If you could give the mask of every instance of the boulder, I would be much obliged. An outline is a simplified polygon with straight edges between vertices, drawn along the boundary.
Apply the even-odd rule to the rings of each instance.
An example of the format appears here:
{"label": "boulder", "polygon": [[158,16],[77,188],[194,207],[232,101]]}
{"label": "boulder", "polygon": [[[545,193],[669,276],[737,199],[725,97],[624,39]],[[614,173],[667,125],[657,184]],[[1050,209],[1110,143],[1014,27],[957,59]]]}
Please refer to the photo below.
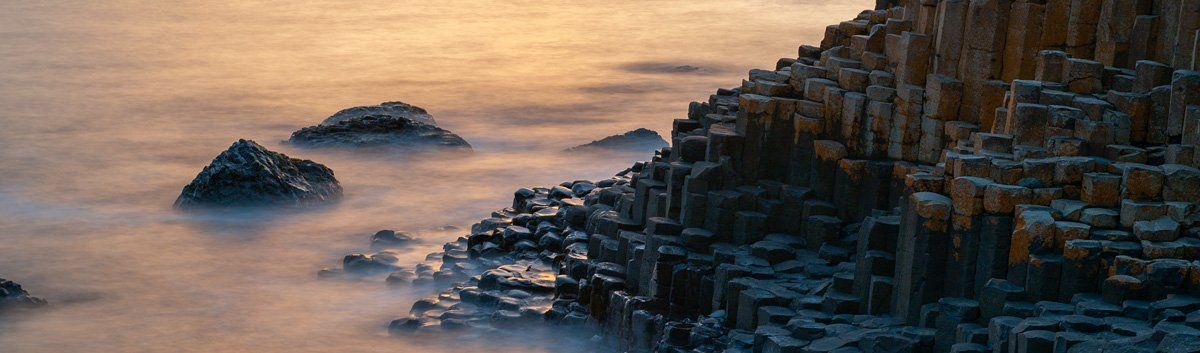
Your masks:
{"label": "boulder", "polygon": [[620,135],[613,135],[581,145],[569,148],[564,151],[569,152],[587,152],[602,151],[625,152],[650,152],[668,146],[667,142],[655,131],[643,128],[639,128]]}
{"label": "boulder", "polygon": [[372,235],[371,242],[373,247],[382,247],[407,244],[415,239],[410,233],[404,232],[399,232],[392,230],[381,230]]}
{"label": "boulder", "polygon": [[32,296],[18,284],[12,281],[0,277],[0,310],[9,308],[26,307],[35,307],[45,305],[46,300]]}
{"label": "boulder", "polygon": [[304,206],[339,199],[342,194],[342,188],[328,167],[312,161],[293,158],[267,149],[253,141],[244,139],[236,142],[211,161],[181,193],[175,202],[175,208],[188,209],[211,207],[254,206],[280,205],[285,206]]}
{"label": "boulder", "polygon": [[373,106],[362,106],[344,109],[336,113],[322,121],[321,125],[334,125],[339,122],[365,116],[378,116],[382,115],[408,118],[410,120],[430,125],[437,126],[433,118],[425,109],[402,102],[397,101],[395,102],[386,102]]}
{"label": "boulder", "polygon": [[294,132],[287,142],[297,146],[312,148],[345,147],[372,148],[397,148],[408,150],[457,149],[470,150],[471,146],[462,138],[448,130],[401,115],[378,114],[358,116],[338,120],[330,124],[323,123],[319,125],[307,127]]}
{"label": "boulder", "polygon": [[393,272],[401,269],[398,264],[399,259],[397,253],[389,251],[383,251],[373,254],[367,254],[357,253],[346,255],[343,259],[343,271],[354,274],[369,274],[383,272]]}

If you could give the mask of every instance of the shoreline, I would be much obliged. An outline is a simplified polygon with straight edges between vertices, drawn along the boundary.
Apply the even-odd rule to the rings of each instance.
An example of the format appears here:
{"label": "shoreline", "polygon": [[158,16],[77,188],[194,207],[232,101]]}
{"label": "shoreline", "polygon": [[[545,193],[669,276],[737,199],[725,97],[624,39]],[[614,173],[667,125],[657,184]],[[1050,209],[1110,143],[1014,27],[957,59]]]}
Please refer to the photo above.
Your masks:
{"label": "shoreline", "polygon": [[[396,336],[424,330],[497,329],[516,321],[597,327],[620,351],[779,352],[1088,352],[1122,348],[1141,351],[1194,349],[1200,330],[1200,195],[1185,190],[1200,179],[1195,150],[1200,116],[1185,107],[1200,100],[1200,73],[1148,60],[1163,53],[1131,52],[1128,35],[1142,35],[1131,26],[1090,38],[1057,38],[1054,30],[1078,33],[1087,27],[1124,25],[1129,14],[1107,2],[1092,23],[1073,16],[1090,4],[1062,1],[1039,4],[980,0],[922,3],[864,12],[856,19],[829,26],[821,46],[801,46],[797,59],[779,59],[774,70],[752,70],[740,88],[720,90],[706,102],[692,103],[686,119],[675,119],[671,146],[614,179],[516,191],[513,205],[472,226],[470,234],[446,245],[434,282],[455,283],[438,297],[417,302],[410,317],[394,320],[388,328]],[[464,271],[460,264],[478,262],[481,266]],[[1008,26],[1033,21],[1040,26]]]}

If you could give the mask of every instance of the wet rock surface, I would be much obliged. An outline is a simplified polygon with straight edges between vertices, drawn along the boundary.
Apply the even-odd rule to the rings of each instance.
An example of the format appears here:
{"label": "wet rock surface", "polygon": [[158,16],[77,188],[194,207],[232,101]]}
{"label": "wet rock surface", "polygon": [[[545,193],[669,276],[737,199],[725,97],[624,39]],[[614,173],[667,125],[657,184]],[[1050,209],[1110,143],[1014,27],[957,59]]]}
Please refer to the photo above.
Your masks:
{"label": "wet rock surface", "polygon": [[44,306],[47,302],[43,299],[33,296],[24,289],[21,285],[9,280],[0,278],[0,310],[16,308],[28,308]]}
{"label": "wet rock surface", "polygon": [[297,146],[312,148],[345,147],[366,148],[391,148],[409,151],[428,149],[445,149],[470,150],[471,146],[462,138],[442,128],[401,115],[386,115],[380,114],[351,117],[331,123],[307,127],[294,132],[287,142]]}
{"label": "wet rock surface", "polygon": [[197,175],[193,181],[185,187],[175,203],[175,208],[188,209],[216,207],[259,206],[305,206],[339,199],[342,194],[342,188],[329,168],[313,161],[293,158],[283,154],[271,151],[251,140],[239,140],[219,155]]}
{"label": "wet rock surface", "polygon": [[622,152],[643,152],[648,153],[660,148],[667,147],[667,142],[655,131],[643,128],[639,128],[620,135],[613,135],[581,145],[565,149],[566,152],[576,153],[613,151]]}

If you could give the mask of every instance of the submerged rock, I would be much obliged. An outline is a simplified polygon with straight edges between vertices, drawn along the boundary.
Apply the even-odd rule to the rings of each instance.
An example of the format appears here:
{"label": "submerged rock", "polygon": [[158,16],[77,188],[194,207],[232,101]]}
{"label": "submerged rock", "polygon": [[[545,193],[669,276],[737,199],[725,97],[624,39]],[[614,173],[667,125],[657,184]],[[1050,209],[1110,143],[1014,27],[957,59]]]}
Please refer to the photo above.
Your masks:
{"label": "submerged rock", "polygon": [[302,206],[341,198],[342,188],[328,167],[312,161],[292,158],[280,153],[270,151],[253,141],[241,139],[236,142],[204,168],[190,184],[185,187],[175,203],[175,208],[186,209],[205,207],[254,206],[270,205]]}
{"label": "submerged rock", "polygon": [[391,272],[386,278],[384,282],[391,286],[405,286],[410,285],[418,278],[416,273],[414,271],[406,269],[401,269]]}
{"label": "submerged rock", "polygon": [[668,146],[667,142],[655,131],[643,128],[641,128],[619,135],[610,136],[589,143],[569,148],[564,151],[569,152],[586,152],[605,151],[632,152],[650,152]]}
{"label": "submerged rock", "polygon": [[393,230],[380,230],[373,235],[371,239],[372,245],[374,247],[382,247],[407,244],[415,239],[412,235],[406,232],[397,232]]}
{"label": "submerged rock", "polygon": [[395,101],[397,102],[386,102],[373,106],[362,106],[344,109],[336,113],[322,121],[321,125],[334,125],[339,122],[365,116],[375,116],[384,115],[389,116],[404,117],[414,121],[430,125],[437,125],[433,118],[425,109],[407,103]]}
{"label": "submerged rock", "polygon": [[307,127],[294,132],[287,142],[304,147],[350,147],[371,148],[386,147],[407,149],[471,149],[470,145],[458,135],[437,126],[431,115],[421,108],[401,102],[387,102],[377,106],[356,107],[343,110],[326,119],[319,125]]}
{"label": "submerged rock", "polygon": [[702,67],[691,65],[663,62],[638,62],[627,64],[622,66],[623,69],[630,72],[656,74],[697,74],[710,73],[714,70],[707,69]]}
{"label": "submerged rock", "polygon": [[399,269],[398,263],[399,259],[397,253],[389,251],[384,251],[373,254],[367,254],[357,253],[348,255],[343,258],[343,271],[355,274],[368,274],[393,271]]}
{"label": "submerged rock", "polygon": [[35,307],[47,304],[45,300],[31,295],[18,284],[12,281],[0,278],[0,309],[23,307]]}

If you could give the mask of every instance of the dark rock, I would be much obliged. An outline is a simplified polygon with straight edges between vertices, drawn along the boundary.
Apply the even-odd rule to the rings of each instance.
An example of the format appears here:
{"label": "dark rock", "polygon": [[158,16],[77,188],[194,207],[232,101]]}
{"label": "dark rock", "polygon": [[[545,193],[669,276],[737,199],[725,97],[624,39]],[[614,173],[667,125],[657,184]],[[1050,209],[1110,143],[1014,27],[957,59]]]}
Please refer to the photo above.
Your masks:
{"label": "dark rock", "polygon": [[365,148],[380,147],[401,148],[407,150],[434,149],[457,149],[470,150],[471,146],[465,140],[449,131],[433,125],[420,122],[402,116],[382,115],[367,115],[338,121],[329,125],[325,124],[307,127],[294,132],[287,142],[298,146],[315,148],[332,147],[356,147]]}
{"label": "dark rock", "polygon": [[31,295],[18,284],[12,281],[0,278],[0,310],[11,308],[16,308],[25,307],[25,308],[42,306],[46,304],[45,300]]}
{"label": "dark rock", "polygon": [[317,278],[321,280],[327,280],[340,279],[344,278],[346,273],[342,269],[324,268],[319,270],[317,274]]}
{"label": "dark rock", "polygon": [[1032,189],[1042,188],[1046,186],[1040,179],[1036,178],[1025,178],[1017,181],[1017,185],[1020,186]]}
{"label": "dark rock", "polygon": [[1200,352],[1200,338],[1193,336],[1181,334],[1172,334],[1164,337],[1157,349],[1158,352],[1177,353],[1183,353]]}
{"label": "dark rock", "polygon": [[680,65],[672,63],[660,62],[638,62],[624,65],[624,69],[632,72],[647,73],[660,73],[669,74],[692,73],[705,71],[704,68],[692,65]]}
{"label": "dark rock", "polygon": [[952,346],[950,352],[953,353],[982,353],[987,352],[986,347],[982,345],[974,343],[957,343]]}
{"label": "dark rock", "polygon": [[426,320],[418,318],[405,318],[394,320],[389,324],[388,329],[389,334],[393,335],[397,335],[414,332],[416,331],[426,324]]}
{"label": "dark rock", "polygon": [[395,102],[386,102],[373,106],[362,106],[344,109],[336,113],[322,121],[321,125],[333,125],[339,122],[359,117],[375,115],[383,115],[404,117],[414,121],[430,125],[437,125],[433,118],[425,109],[402,102]]}
{"label": "dark rock", "polygon": [[1063,330],[1067,330],[1092,333],[1101,332],[1107,328],[1107,324],[1101,319],[1080,315],[1067,315],[1062,318],[1060,326]]}
{"label": "dark rock", "polygon": [[1138,221],[1134,223],[1133,231],[1135,236],[1140,240],[1156,242],[1169,242],[1178,239],[1180,235],[1180,224],[1168,217],[1162,217],[1156,220]]}
{"label": "dark rock", "polygon": [[395,286],[403,286],[411,284],[416,280],[417,276],[413,271],[409,270],[400,270],[394,271],[389,274],[385,281],[388,285]]}
{"label": "dark rock", "polygon": [[571,187],[571,190],[575,197],[584,197],[597,187],[596,185],[590,182],[586,181],[575,182]]}
{"label": "dark rock", "polygon": [[760,241],[751,245],[751,254],[758,257],[765,259],[773,265],[783,262],[795,257],[793,248],[781,243],[770,241]]}
{"label": "dark rock", "polygon": [[641,128],[627,132],[621,135],[615,135],[611,136],[585,144],[566,149],[565,152],[590,152],[605,151],[628,152],[650,152],[668,146],[667,142],[655,131],[643,128]]}
{"label": "dark rock", "polygon": [[1021,332],[1015,336],[1016,352],[1029,353],[1049,353],[1053,352],[1055,343],[1055,335],[1053,331],[1037,330],[1030,330]]}
{"label": "dark rock", "polygon": [[343,270],[349,273],[360,274],[368,274],[377,272],[390,271],[396,270],[398,259],[393,253],[386,251],[374,254],[351,254],[344,257],[343,262]]}
{"label": "dark rock", "polygon": [[690,163],[701,161],[705,159],[708,145],[708,138],[705,136],[689,136],[683,138],[680,142],[680,159],[685,162]]}
{"label": "dark rock", "polygon": [[389,246],[409,243],[415,239],[412,235],[406,232],[398,232],[391,230],[380,230],[373,235],[371,241],[373,246]]}
{"label": "dark rock", "polygon": [[175,203],[175,208],[186,209],[213,207],[278,205],[303,206],[338,199],[342,194],[342,188],[329,168],[313,161],[297,159],[267,149],[251,140],[239,140],[228,149],[220,154],[185,187]]}

